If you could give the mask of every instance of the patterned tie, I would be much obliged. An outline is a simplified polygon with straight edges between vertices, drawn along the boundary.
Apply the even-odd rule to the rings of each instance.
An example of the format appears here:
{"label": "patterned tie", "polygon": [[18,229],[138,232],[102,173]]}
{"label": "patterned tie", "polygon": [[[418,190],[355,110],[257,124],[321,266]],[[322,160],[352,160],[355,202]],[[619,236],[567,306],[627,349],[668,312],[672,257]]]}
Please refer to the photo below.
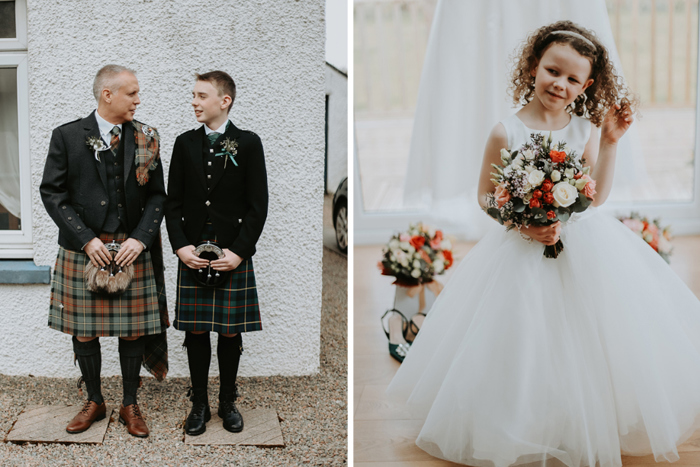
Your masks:
{"label": "patterned tie", "polygon": [[218,138],[221,134],[221,133],[216,132],[212,132],[207,135],[207,136],[209,140],[209,146],[212,147]]}
{"label": "patterned tie", "polygon": [[118,126],[114,126],[112,130],[110,132],[112,135],[110,143],[110,149],[112,152],[114,156],[116,156],[117,150],[119,143],[119,138],[120,130]]}

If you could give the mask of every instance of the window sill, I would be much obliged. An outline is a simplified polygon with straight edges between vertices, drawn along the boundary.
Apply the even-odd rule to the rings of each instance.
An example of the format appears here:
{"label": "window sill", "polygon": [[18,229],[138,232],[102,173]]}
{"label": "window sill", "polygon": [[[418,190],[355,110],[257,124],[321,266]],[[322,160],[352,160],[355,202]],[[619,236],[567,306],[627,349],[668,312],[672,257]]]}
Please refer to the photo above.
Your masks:
{"label": "window sill", "polygon": [[50,266],[36,266],[32,260],[0,260],[0,284],[50,284],[51,280],[51,273]]}

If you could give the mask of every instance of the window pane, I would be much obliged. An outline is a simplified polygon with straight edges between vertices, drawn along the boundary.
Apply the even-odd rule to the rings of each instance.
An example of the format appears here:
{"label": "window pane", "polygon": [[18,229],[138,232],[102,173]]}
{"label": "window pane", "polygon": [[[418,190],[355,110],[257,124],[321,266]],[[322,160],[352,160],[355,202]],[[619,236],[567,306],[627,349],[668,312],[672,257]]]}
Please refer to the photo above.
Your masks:
{"label": "window pane", "polygon": [[[627,82],[640,99],[642,117],[637,119],[641,150],[650,179],[650,185],[644,188],[656,194],[655,198],[661,201],[691,201],[693,197],[694,183],[696,109],[698,25],[698,1],[671,0],[662,2],[647,0],[606,0],[610,21]],[[632,200],[637,201],[636,196],[632,195]]]}
{"label": "window pane", "polygon": [[19,169],[18,118],[17,95],[17,68],[0,68],[0,230],[20,230],[20,192]]}
{"label": "window pane", "polygon": [[16,28],[15,5],[15,1],[4,1],[0,0],[0,38],[16,38]]}

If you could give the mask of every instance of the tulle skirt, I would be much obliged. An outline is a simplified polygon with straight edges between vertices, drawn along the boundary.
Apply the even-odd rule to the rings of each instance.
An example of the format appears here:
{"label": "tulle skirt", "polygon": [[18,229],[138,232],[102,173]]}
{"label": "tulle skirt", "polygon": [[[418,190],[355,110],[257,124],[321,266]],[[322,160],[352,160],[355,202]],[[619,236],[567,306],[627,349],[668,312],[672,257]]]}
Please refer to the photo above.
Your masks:
{"label": "tulle skirt", "polygon": [[700,302],[663,260],[646,243],[617,220],[590,209],[578,219],[562,228],[563,251],[556,260],[543,257],[543,244],[525,242],[515,231],[507,232],[500,225],[481,240],[463,260],[430,311],[421,330],[387,392],[403,398],[426,418],[416,444],[432,456],[479,467],[498,467],[523,464],[542,465],[554,457],[569,467],[621,465],[621,455],[653,454],[658,461],[679,459],[676,446],[686,440],[700,425]]}

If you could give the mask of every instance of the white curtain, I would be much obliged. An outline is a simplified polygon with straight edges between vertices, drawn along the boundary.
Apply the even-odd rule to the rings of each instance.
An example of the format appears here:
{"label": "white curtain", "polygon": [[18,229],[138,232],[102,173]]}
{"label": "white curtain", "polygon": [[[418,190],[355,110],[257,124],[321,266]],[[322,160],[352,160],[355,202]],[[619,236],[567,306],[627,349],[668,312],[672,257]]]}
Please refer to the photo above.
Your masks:
{"label": "white curtain", "polygon": [[[506,92],[515,49],[538,27],[560,20],[569,20],[594,31],[609,50],[619,74],[622,70],[612,33],[604,0],[439,0],[432,25],[420,82],[404,194],[404,206],[428,211],[431,221],[465,239],[479,239],[492,222],[480,209],[477,200],[477,186],[486,138],[495,124],[516,111]],[[634,188],[647,179],[634,125],[619,145],[615,186],[610,200],[628,199]]]}
{"label": "white curtain", "polygon": [[17,87],[17,73],[16,68],[0,68],[0,203],[13,215],[20,218],[20,192],[18,128]]}

